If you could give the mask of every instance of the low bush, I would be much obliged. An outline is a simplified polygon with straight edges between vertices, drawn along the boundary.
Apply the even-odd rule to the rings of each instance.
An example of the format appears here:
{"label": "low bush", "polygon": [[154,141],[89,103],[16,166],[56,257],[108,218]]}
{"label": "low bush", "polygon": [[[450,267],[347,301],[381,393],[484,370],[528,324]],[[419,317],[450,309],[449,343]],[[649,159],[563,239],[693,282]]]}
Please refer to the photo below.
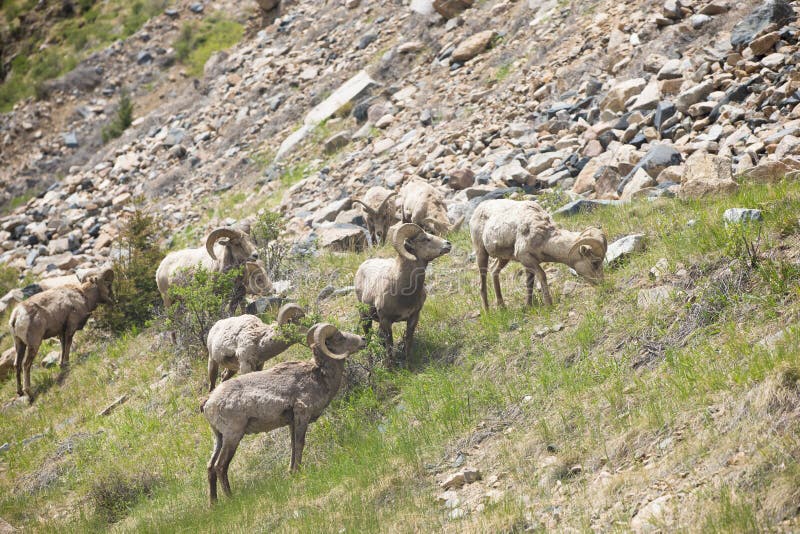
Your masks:
{"label": "low bush", "polygon": [[205,347],[208,332],[216,321],[231,316],[230,303],[234,296],[237,278],[241,275],[241,268],[233,269],[223,273],[209,271],[202,266],[193,271],[185,271],[176,284],[170,287],[169,294],[174,303],[166,310],[165,328],[175,333],[177,343],[185,349]]}
{"label": "low bush", "polygon": [[113,332],[118,333],[126,331],[133,327],[143,326],[153,315],[154,306],[161,301],[155,279],[155,273],[164,253],[158,242],[161,232],[156,219],[141,208],[141,202],[137,199],[134,203],[135,209],[123,228],[118,245],[120,254],[113,264],[115,275],[113,286],[115,301],[114,305],[101,307],[98,311],[97,320],[101,326]]}
{"label": "low bush", "polygon": [[109,523],[114,523],[128,515],[128,511],[140,498],[152,496],[154,489],[159,483],[159,478],[151,473],[143,472],[133,475],[116,471],[100,477],[92,486],[89,495],[90,499],[94,505],[95,513]]}
{"label": "low bush", "polygon": [[120,95],[120,100],[116,115],[111,122],[102,129],[102,138],[104,143],[121,136],[124,131],[133,123],[133,104],[127,90],[123,90]]}

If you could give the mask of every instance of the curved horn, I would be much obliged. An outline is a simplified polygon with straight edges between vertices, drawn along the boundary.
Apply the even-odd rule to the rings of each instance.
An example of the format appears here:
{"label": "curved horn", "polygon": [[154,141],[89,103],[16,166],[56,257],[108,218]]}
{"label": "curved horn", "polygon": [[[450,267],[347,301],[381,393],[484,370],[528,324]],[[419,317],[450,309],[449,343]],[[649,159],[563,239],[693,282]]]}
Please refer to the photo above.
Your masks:
{"label": "curved horn", "polygon": [[207,238],[206,243],[206,249],[210,257],[215,260],[217,259],[213,251],[213,247],[217,240],[222,238],[237,239],[241,238],[245,235],[243,232],[231,228],[221,227],[212,231]]}
{"label": "curved horn", "polygon": [[375,210],[362,201],[354,199],[352,202],[355,204],[361,204],[365,210],[368,214],[373,216],[377,214],[376,210]]}
{"label": "curved horn", "polygon": [[298,305],[294,303],[288,303],[281,307],[277,316],[277,324],[281,326],[294,321],[305,316],[304,310]]}
{"label": "curved horn", "polygon": [[389,195],[386,196],[380,205],[377,210],[377,212],[383,212],[386,207],[387,203],[389,200],[397,195],[397,192],[392,191]]}
{"label": "curved horn", "polygon": [[265,269],[259,262],[248,261],[245,264],[246,285],[249,292],[253,294],[259,294],[265,291],[271,291],[272,287]]}
{"label": "curved horn", "polygon": [[405,240],[415,236],[424,231],[419,226],[413,223],[405,223],[398,227],[395,231],[392,239],[394,248],[400,256],[411,261],[415,261],[418,259],[414,255],[407,251],[405,247]]}
{"label": "curved horn", "polygon": [[308,347],[312,347],[314,343],[315,335],[317,329],[320,325],[319,323],[310,327],[307,332],[306,337],[306,343]]}
{"label": "curved horn", "polygon": [[[589,236],[583,235],[588,232],[584,232],[581,236],[571,248],[569,252],[569,257],[579,251],[580,247],[586,245],[590,247],[594,255],[595,255],[599,258],[604,258],[607,250],[607,242],[605,236],[602,232],[592,231]],[[592,228],[592,230],[600,230],[598,229]]]}
{"label": "curved horn", "polygon": [[331,359],[340,360],[346,359],[349,353],[335,354],[329,350],[326,344],[326,341],[329,337],[338,332],[338,329],[333,325],[326,323],[322,323],[316,328],[314,336],[314,342],[321,352]]}

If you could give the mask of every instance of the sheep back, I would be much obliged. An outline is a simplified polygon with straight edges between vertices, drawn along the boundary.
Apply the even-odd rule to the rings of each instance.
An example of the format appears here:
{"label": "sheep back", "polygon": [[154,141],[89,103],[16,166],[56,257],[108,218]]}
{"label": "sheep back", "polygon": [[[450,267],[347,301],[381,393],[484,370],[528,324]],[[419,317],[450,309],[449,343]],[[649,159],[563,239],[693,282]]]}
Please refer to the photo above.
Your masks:
{"label": "sheep back", "polygon": [[18,304],[13,311],[9,322],[13,335],[28,344],[39,342],[43,339],[59,336],[67,330],[76,331],[82,328],[88,320],[91,310],[84,291],[88,289],[88,284],[81,287],[64,287],[41,292]]}
{"label": "sheep back", "polygon": [[476,209],[470,222],[470,231],[472,240],[476,248],[482,246],[493,257],[510,259],[518,256],[525,250],[539,250],[550,237],[556,229],[554,222],[547,212],[534,201],[517,201],[506,199],[496,199],[481,203]]}

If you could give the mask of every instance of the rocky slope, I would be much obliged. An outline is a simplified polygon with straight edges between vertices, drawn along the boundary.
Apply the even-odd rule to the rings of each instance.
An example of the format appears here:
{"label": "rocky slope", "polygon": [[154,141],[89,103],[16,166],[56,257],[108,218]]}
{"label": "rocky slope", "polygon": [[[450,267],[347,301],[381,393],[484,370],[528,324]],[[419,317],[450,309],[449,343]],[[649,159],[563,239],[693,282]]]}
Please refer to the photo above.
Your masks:
{"label": "rocky slope", "polygon": [[[284,196],[280,207],[292,221],[291,232],[302,238],[324,221],[359,222],[347,199],[375,183],[395,188],[417,174],[447,190],[453,221],[470,208],[468,202],[498,188],[519,187],[530,193],[554,187],[576,198],[618,200],[666,195],[697,196],[736,189],[733,177],[745,173],[765,179],[797,169],[799,96],[795,67],[798,35],[791,4],[712,2],[595,2],[570,5],[533,1],[479,3],[445,19],[428,5],[318,4],[300,2],[287,8],[274,25],[250,34],[238,45],[209,59],[201,79],[190,79],[172,49],[182,24],[220,10],[243,20],[254,8],[215,4],[199,8],[181,4],[152,19],[133,36],[91,56],[73,72],[50,84],[47,100],[21,103],[0,119],[5,200],[31,189],[39,195],[0,219],[0,261],[40,276],[53,276],[105,261],[117,231],[116,222],[133,196],[142,195],[166,214],[164,223],[176,229],[212,222],[198,207],[232,186],[257,199],[282,188],[281,173],[295,165],[306,173]],[[133,90],[137,119],[120,139],[102,145],[99,131],[115,110],[115,95],[124,86]],[[361,90],[337,101],[337,89],[363,71]],[[308,134],[291,148],[287,139],[300,129]]]}

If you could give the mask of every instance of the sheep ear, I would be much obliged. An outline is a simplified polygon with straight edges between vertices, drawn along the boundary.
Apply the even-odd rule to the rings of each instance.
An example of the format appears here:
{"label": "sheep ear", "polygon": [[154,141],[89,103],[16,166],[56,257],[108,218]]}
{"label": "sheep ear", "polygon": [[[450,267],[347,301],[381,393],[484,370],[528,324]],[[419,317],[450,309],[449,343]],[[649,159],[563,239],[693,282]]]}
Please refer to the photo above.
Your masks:
{"label": "sheep ear", "polygon": [[579,251],[580,255],[587,258],[591,258],[595,255],[593,255],[591,247],[588,245],[584,245],[580,246]]}

